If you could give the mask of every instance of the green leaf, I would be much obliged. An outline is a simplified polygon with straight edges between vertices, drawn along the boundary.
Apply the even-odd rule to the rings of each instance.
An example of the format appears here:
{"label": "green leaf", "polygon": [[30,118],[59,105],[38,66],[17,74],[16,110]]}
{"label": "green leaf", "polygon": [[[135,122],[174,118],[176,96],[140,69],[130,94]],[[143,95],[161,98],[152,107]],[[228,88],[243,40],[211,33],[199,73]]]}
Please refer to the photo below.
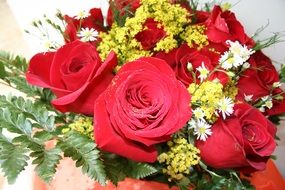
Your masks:
{"label": "green leaf", "polygon": [[95,180],[99,182],[100,184],[105,185],[106,183],[106,174],[104,168],[103,163],[100,158],[99,151],[96,147],[96,144],[90,139],[86,136],[73,131],[66,134],[65,138],[60,139],[57,145],[64,152],[64,156],[69,157],[71,157],[75,162],[76,160],[76,166],[78,167],[82,166],[82,171],[87,174],[90,178]]}
{"label": "green leaf", "polygon": [[[11,96],[6,97],[4,96],[0,96],[0,106],[8,109],[12,111],[13,113],[21,115],[22,119],[27,119],[27,118],[31,119],[37,123],[44,129],[48,131],[53,131],[55,127],[55,117],[52,115],[50,113],[44,106],[43,104],[39,103],[35,103],[28,99],[26,101],[25,99],[21,97]],[[25,118],[24,116],[23,114],[25,114]]]}
{"label": "green leaf", "polygon": [[126,174],[126,167],[128,164],[128,160],[124,158],[118,156],[114,154],[110,154],[106,153],[103,156],[104,164],[106,172],[106,174],[108,178],[113,184],[117,186],[118,182],[124,180],[127,175]]}
{"label": "green leaf", "polygon": [[31,121],[27,120],[23,114],[22,113],[18,115],[16,114],[12,114],[8,108],[3,108],[5,109],[0,109],[0,121],[2,121],[3,121],[3,123],[1,122],[0,125],[1,128],[6,128],[11,132],[17,133],[20,134],[24,134],[28,136],[31,136],[32,132],[32,125]]}
{"label": "green leaf", "polygon": [[49,89],[33,86],[27,83],[26,78],[22,76],[8,76],[7,78],[6,76],[6,81],[7,81],[14,86],[15,86],[15,88],[24,93],[28,96],[31,97],[38,99],[42,102],[46,104],[45,106],[47,107],[51,107],[50,105],[50,101],[55,97],[51,90]]}
{"label": "green leaf", "polygon": [[56,171],[56,168],[61,158],[61,154],[60,156],[61,151],[58,147],[51,149],[43,151],[36,152],[32,152],[31,155],[32,157],[36,157],[37,158],[33,160],[33,164],[37,164],[35,170],[40,178],[44,180],[46,182],[50,182],[54,175]]}
{"label": "green leaf", "polygon": [[283,65],[281,66],[280,77],[280,81],[284,83],[285,83],[285,65]]}
{"label": "green leaf", "polygon": [[0,63],[1,61],[4,65],[6,67],[10,69],[14,72],[19,73],[25,73],[26,70],[28,65],[26,59],[20,56],[15,56],[9,53],[4,51],[0,51]]}
{"label": "green leaf", "polygon": [[13,183],[16,179],[22,170],[23,171],[28,164],[27,162],[30,158],[26,155],[28,151],[26,148],[21,146],[15,145],[10,142],[4,137],[0,134],[0,156],[2,172],[4,172],[4,173],[8,180],[9,184]]}
{"label": "green leaf", "polygon": [[152,175],[158,172],[156,168],[150,165],[145,163],[141,163],[130,161],[129,160],[128,176],[134,178],[139,179],[144,178],[148,176]]}
{"label": "green leaf", "polygon": [[177,182],[176,183],[176,184],[180,190],[188,190],[190,186],[190,184],[191,184],[189,179],[185,177],[183,178]]}
{"label": "green leaf", "polygon": [[5,72],[5,68],[3,62],[0,61],[0,78],[3,79],[7,76],[8,76],[6,70]]}

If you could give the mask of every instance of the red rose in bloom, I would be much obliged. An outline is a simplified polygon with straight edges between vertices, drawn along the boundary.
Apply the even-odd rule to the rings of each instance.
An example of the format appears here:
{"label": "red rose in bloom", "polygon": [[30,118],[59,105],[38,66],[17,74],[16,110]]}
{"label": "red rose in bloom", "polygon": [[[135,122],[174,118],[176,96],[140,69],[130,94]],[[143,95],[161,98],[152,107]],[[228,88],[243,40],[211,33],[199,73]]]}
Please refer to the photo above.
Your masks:
{"label": "red rose in bloom", "polygon": [[94,115],[94,131],[96,142],[101,149],[123,156],[136,161],[145,162],[152,162],[156,161],[157,155],[157,151],[153,145],[170,140],[170,135],[181,129],[191,117],[190,100],[190,96],[186,88],[175,78],[175,74],[165,61],[155,58],[142,58],[126,64],[122,67],[106,90],[96,101]]}
{"label": "red rose in bloom", "polygon": [[113,9],[119,10],[120,16],[123,16],[128,12],[134,13],[136,9],[140,6],[140,0],[114,0],[113,3],[113,8],[112,5],[109,7],[107,15],[107,20],[108,26],[112,26],[113,22],[114,22],[114,18]]}
{"label": "red rose in bloom", "polygon": [[[194,80],[192,72],[188,70],[187,66],[190,62],[192,64],[193,72],[197,75],[195,80],[199,83],[199,78],[198,80],[199,72],[197,69],[198,67],[202,66],[202,62],[206,68],[210,71],[214,70],[215,67],[219,64],[219,60],[220,54],[218,54],[214,52],[209,51],[208,48],[203,48],[203,49],[199,51],[195,48],[190,48],[188,45],[184,44],[177,49],[171,51],[171,52],[167,53],[161,52],[156,55],[156,57],[166,60],[176,73],[177,79],[181,81],[186,86],[188,86],[195,81]],[[228,81],[228,76],[223,72],[214,72],[209,78],[209,80],[213,80],[218,79],[222,84],[226,84]]]}
{"label": "red rose in bloom", "polygon": [[209,17],[205,22],[205,23],[207,27],[206,35],[208,36],[208,40],[209,40],[215,43],[223,43],[228,40],[234,41],[238,40],[240,43],[244,44],[249,41],[249,37],[245,34],[243,26],[241,24],[236,18],[234,13],[229,11],[224,11],[224,13],[220,7],[221,6],[215,6],[212,11],[210,16]]}
{"label": "red rose in bloom", "polygon": [[250,68],[243,72],[238,82],[238,87],[239,91],[238,98],[243,101],[244,95],[253,95],[253,100],[269,95],[272,88],[273,83],[279,81],[279,75],[274,66],[269,58],[260,51],[254,53],[248,61],[250,64]]}
{"label": "red rose in bloom", "polygon": [[166,36],[166,33],[161,25],[161,27],[158,26],[159,24],[160,23],[151,18],[147,19],[143,26],[143,28],[148,28],[140,32],[135,36],[136,40],[140,42],[144,50],[149,50],[155,47],[157,42],[158,42]]}
{"label": "red rose in bloom", "polygon": [[94,106],[94,102],[99,95],[106,89],[113,77],[112,69],[116,66],[117,62],[116,55],[112,52],[103,64],[95,48],[95,47],[90,44],[79,41],[75,41],[66,45],[65,45],[56,52],[40,53],[36,55],[31,59],[26,76],[28,82],[34,85],[49,88],[54,92],[57,97],[58,98],[52,101],[53,106],[60,111],[65,112],[69,111],[87,114],[93,114]]}
{"label": "red rose in bloom", "polygon": [[64,18],[67,23],[66,29],[64,33],[65,33],[65,38],[66,42],[71,42],[77,39],[78,39],[77,34],[78,30],[80,30],[80,28],[87,28],[91,29],[92,28],[98,31],[105,31],[103,17],[101,9],[97,8],[94,8],[89,11],[90,14],[91,15],[86,18],[82,19],[82,21],[79,20],[74,17],[71,17],[66,15]]}
{"label": "red rose in bloom", "polygon": [[276,132],[276,127],[269,121],[256,109],[247,104],[242,103],[235,105],[234,110],[235,110],[233,116],[225,120],[219,119],[212,127],[212,135],[205,141],[197,141],[196,144],[201,152],[201,158],[210,166],[216,168],[221,168],[225,169],[232,168],[238,169],[244,172],[250,172],[258,170],[264,170],[266,166],[266,163],[276,146],[274,139]]}

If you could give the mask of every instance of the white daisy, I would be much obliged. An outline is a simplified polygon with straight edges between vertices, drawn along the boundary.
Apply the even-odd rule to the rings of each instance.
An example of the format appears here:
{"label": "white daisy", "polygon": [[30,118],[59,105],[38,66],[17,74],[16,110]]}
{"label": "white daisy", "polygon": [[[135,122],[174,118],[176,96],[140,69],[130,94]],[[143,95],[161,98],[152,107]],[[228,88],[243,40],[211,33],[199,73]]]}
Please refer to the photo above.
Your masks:
{"label": "white daisy", "polygon": [[253,95],[248,95],[244,94],[244,100],[247,102],[251,102],[253,97]]}
{"label": "white daisy", "polygon": [[88,17],[89,15],[90,17],[90,13],[83,10],[84,11],[80,11],[77,15],[76,17],[75,15],[75,19],[80,20]]}
{"label": "white daisy", "polygon": [[203,120],[205,115],[204,111],[200,108],[195,108],[197,109],[193,110],[193,114],[196,119],[198,119]]}
{"label": "white daisy", "polygon": [[241,58],[237,56],[236,56],[230,52],[225,52],[221,57],[219,60],[220,63],[222,68],[225,68],[223,69],[228,70],[234,67],[237,67],[243,64],[243,62]]}
{"label": "white daisy", "polygon": [[200,72],[200,75],[197,77],[200,78],[201,81],[205,80],[208,76],[209,72],[209,70],[205,67],[204,62],[201,63],[203,64],[196,69]]}
{"label": "white daisy", "polygon": [[197,140],[201,140],[206,141],[206,140],[212,133],[211,129],[211,125],[210,125],[204,121],[202,120],[198,120],[196,123],[196,127],[194,129],[194,135],[197,135]]}
{"label": "white daisy", "polygon": [[246,61],[250,58],[250,54],[251,56],[255,51],[251,49],[248,49],[246,45],[242,46],[238,41],[233,42],[229,40],[225,43],[228,43],[230,46],[229,51],[234,54],[234,55],[240,57],[244,63]]}
{"label": "white daisy", "polygon": [[95,41],[98,35],[98,33],[95,29],[91,28],[92,29],[86,28],[81,28],[83,29],[79,32],[78,37],[82,38],[81,39],[81,41],[86,42],[91,41]]}
{"label": "white daisy", "polygon": [[218,112],[222,113],[223,120],[224,118],[225,120],[226,116],[229,116],[235,111],[233,110],[234,104],[231,98],[225,97],[225,98],[219,101],[218,104]]}

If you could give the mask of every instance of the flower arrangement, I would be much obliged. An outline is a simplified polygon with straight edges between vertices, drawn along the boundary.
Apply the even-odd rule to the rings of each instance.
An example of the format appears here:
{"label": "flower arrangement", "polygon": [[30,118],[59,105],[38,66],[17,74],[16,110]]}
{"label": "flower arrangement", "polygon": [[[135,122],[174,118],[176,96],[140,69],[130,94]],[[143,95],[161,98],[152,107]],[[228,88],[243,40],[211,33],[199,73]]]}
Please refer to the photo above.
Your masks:
{"label": "flower arrangement", "polygon": [[[280,76],[271,61],[261,50],[280,41],[278,34],[264,40],[257,40],[255,36],[249,37],[228,4],[199,7],[196,1],[172,0],[115,0],[111,2],[106,21],[100,8],[95,8],[72,17],[58,13],[57,18],[64,23],[60,25],[46,17],[44,22],[35,20],[34,27],[41,29],[45,23],[53,27],[62,35],[62,43],[51,41],[46,43],[48,51],[34,55],[28,64],[24,59],[3,54],[0,64],[1,77],[7,84],[27,94],[27,99],[14,96],[0,96],[0,115],[1,125],[0,147],[1,167],[10,182],[14,181],[18,175],[27,165],[28,160],[32,158],[37,174],[48,183],[52,179],[59,161],[64,157],[71,157],[87,176],[103,185],[110,181],[115,185],[127,177],[161,182],[182,189],[252,189],[253,187],[243,176],[250,176],[252,172],[264,170],[276,146],[276,128],[280,115],[285,113],[285,95],[280,82],[285,80],[285,70],[282,66]],[[6,133],[14,133],[16,137],[8,138]],[[51,141],[55,141],[55,145],[51,147],[46,144]]]}

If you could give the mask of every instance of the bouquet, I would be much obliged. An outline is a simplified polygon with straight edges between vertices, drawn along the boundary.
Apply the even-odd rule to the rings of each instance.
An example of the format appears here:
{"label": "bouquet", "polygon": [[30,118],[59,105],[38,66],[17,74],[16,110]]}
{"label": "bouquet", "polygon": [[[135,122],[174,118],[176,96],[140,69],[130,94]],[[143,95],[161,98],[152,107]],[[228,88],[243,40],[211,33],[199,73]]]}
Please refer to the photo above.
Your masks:
{"label": "bouquet", "polygon": [[[103,17],[101,9],[93,8],[89,12],[83,11],[75,16],[65,15],[59,12],[55,21],[46,17],[33,23],[34,27],[38,29],[46,40],[47,51],[34,55],[28,64],[24,59],[2,53],[0,65],[1,77],[7,85],[18,89],[26,94],[27,98],[12,96],[0,96],[0,121],[1,130],[0,143],[1,167],[9,182],[13,182],[21,171],[27,166],[28,160],[32,159],[37,175],[45,181],[50,183],[62,158],[70,157],[83,172],[103,186],[108,182],[116,185],[126,178],[132,178],[163,183],[183,189],[254,189],[253,185],[247,180],[253,172],[265,170],[267,161],[271,158],[276,146],[276,126],[285,112],[285,95],[280,83],[285,80],[285,70],[283,66],[279,74],[270,60],[261,50],[281,40],[278,33],[264,40],[257,40],[258,34],[262,28],[252,37],[248,36],[228,4],[217,5],[208,3],[201,7],[196,1],[176,0],[115,0],[110,2],[107,18]],[[44,27],[53,27],[62,37],[62,41],[54,41],[47,38]]]}

